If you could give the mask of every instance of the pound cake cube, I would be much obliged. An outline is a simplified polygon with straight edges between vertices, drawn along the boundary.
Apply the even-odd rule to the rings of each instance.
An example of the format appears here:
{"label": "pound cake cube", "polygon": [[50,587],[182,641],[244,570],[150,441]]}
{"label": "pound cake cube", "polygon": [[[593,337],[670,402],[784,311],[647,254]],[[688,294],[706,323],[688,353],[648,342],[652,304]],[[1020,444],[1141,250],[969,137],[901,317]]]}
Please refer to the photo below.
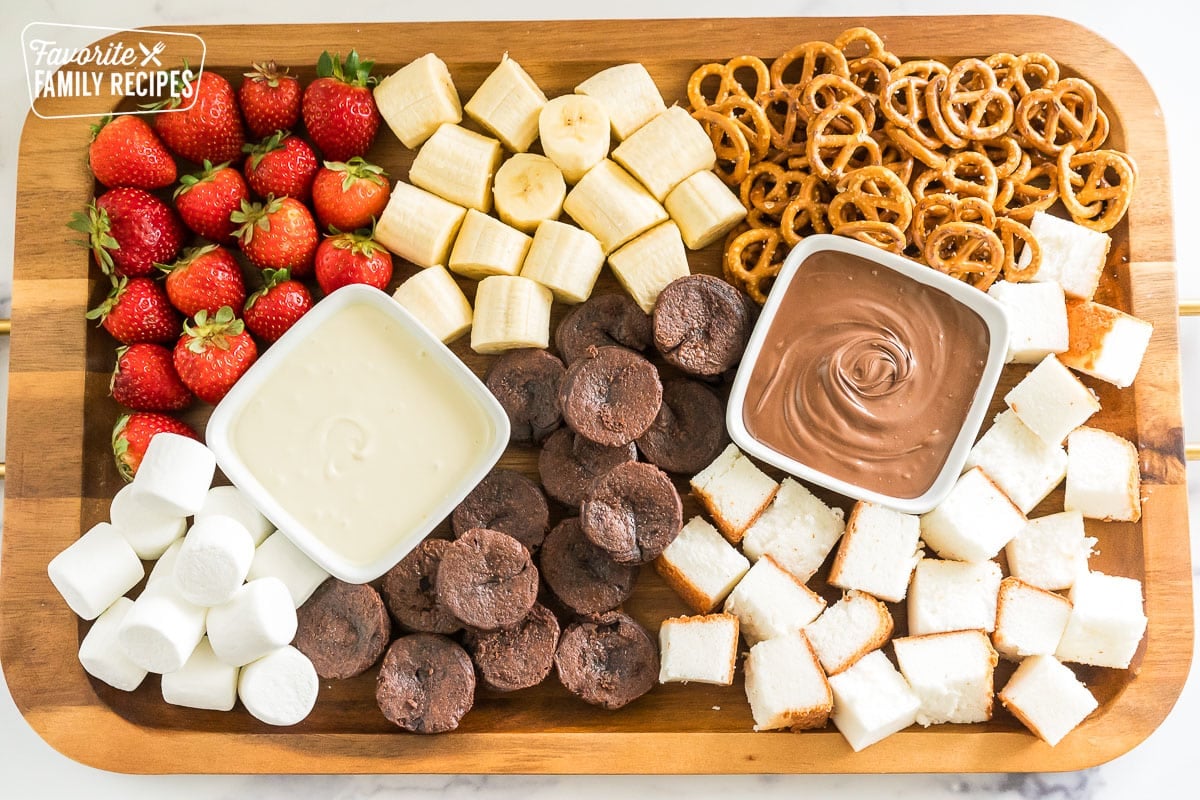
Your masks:
{"label": "pound cake cube", "polygon": [[714,527],[701,517],[697,516],[690,519],[654,563],[656,570],[670,587],[694,610],[701,614],[707,614],[719,605],[750,568],[750,562],[723,538]]}
{"label": "pound cake cube", "polygon": [[1079,576],[1069,594],[1072,608],[1065,630],[1056,650],[1056,657],[1063,661],[1123,669],[1128,667],[1145,632],[1147,619],[1144,613],[1141,582],[1135,579],[1108,575],[1096,571]]}
{"label": "pound cake cube", "polygon": [[921,706],[920,699],[884,654],[882,650],[876,650],[860,658],[851,668],[829,678],[834,700],[834,707],[830,718],[855,752],[859,751],[913,724]]}
{"label": "pound cake cube", "polygon": [[1049,444],[1061,445],[1071,431],[1082,425],[1101,408],[1095,394],[1053,355],[1049,355],[1023,378],[1004,398],[1005,402],[1028,428]]}
{"label": "pound cake cube", "polygon": [[828,583],[839,588],[860,590],[886,601],[897,602],[904,599],[913,570],[922,555],[919,545],[920,522],[917,516],[897,512],[879,505],[861,501],[853,508],[831,569]]}
{"label": "pound cake cube", "polygon": [[664,620],[659,631],[660,653],[659,683],[680,682],[693,682],[730,686],[734,677],[739,631],[738,618],[729,614],[719,613],[710,615],[677,617]]}
{"label": "pound cake cube", "polygon": [[1070,341],[1065,294],[1058,283],[1015,283],[997,280],[988,291],[989,295],[1002,305],[1009,324],[1008,363],[1039,363],[1046,355],[1068,351]]}
{"label": "pound cake cube", "polygon": [[1000,656],[1017,661],[1029,656],[1054,654],[1062,637],[1071,611],[1071,602],[1062,596],[1037,587],[1010,576],[1001,582],[997,603],[996,625],[993,635],[993,643]]}
{"label": "pound cake cube", "polygon": [[770,556],[763,556],[746,574],[729,595],[724,606],[724,612],[735,615],[739,620],[741,633],[748,644],[753,645],[758,642],[800,631],[819,616],[826,604],[825,600],[784,569]]}
{"label": "pound cake cube", "polygon": [[980,467],[975,467],[964,473],[944,500],[920,519],[921,535],[926,545],[943,558],[964,561],[986,561],[995,557],[1000,551],[1026,524],[1025,516]]}
{"label": "pound cake cube", "polygon": [[991,719],[993,707],[993,678],[998,656],[986,634],[978,629],[897,638],[893,643],[900,671],[920,700],[921,706],[916,715],[916,722],[927,727],[934,724],[984,722]]}
{"label": "pound cake cube", "polygon": [[1070,588],[1080,574],[1087,572],[1089,559],[1097,540],[1086,536],[1083,518],[1078,511],[1067,511],[1032,519],[1005,548],[1010,575],[1039,588],[1050,591]]}
{"label": "pound cake cube", "polygon": [[[1033,281],[1058,283],[1068,297],[1090,300],[1096,291],[1106,260],[1111,243],[1108,234],[1088,228],[1072,221],[1043,212],[1036,212],[1030,223],[1030,231],[1038,243],[1041,254],[1039,270],[1028,279]],[[1018,260],[1018,266],[1027,267],[1032,259],[1032,250],[1026,247]]]}
{"label": "pound cake cube", "polygon": [[1002,704],[1030,730],[1049,745],[1054,746],[1098,707],[1098,702],[1084,684],[1079,681],[1071,670],[1052,656],[1039,655],[1027,658],[1022,662],[998,696]]}
{"label": "pound cake cube", "polygon": [[976,443],[968,456],[966,468],[980,467],[1023,513],[1027,514],[1064,480],[1067,466],[1067,454],[1061,446],[1047,443],[1025,425],[1012,410],[1008,409],[997,415],[993,424]]}
{"label": "pound cake cube", "polygon": [[807,582],[823,563],[845,530],[844,515],[842,509],[829,507],[798,482],[789,477],[783,479],[772,502],[748,529],[742,541],[743,552],[753,561],[769,554],[801,581]]}
{"label": "pound cake cube", "polygon": [[712,516],[722,534],[733,544],[739,543],[747,530],[759,517],[771,502],[780,486],[761,470],[733,444],[729,444],[711,464],[691,479],[691,490]]}
{"label": "pound cake cube", "polygon": [[893,619],[886,605],[870,595],[856,590],[850,590],[837,602],[828,608],[804,630],[827,675],[835,675],[849,668],[864,655],[881,647],[891,637],[894,627]]}
{"label": "pound cake cube", "polygon": [[1062,363],[1073,369],[1124,389],[1132,384],[1139,369],[1153,331],[1151,324],[1114,308],[1089,301],[1071,301],[1066,308],[1069,331],[1069,349],[1060,356]]}
{"label": "pound cake cube", "polygon": [[990,632],[994,629],[998,594],[1002,576],[999,565],[992,561],[972,563],[925,558],[916,566],[907,599],[909,634],[916,635],[976,629]]}
{"label": "pound cake cube", "polygon": [[788,635],[760,642],[751,648],[745,663],[745,691],[751,707],[755,731],[782,729],[799,730],[823,727],[827,722],[833,706],[832,690],[805,635],[798,631]]}
{"label": "pound cake cube", "polygon": [[1067,437],[1068,458],[1064,507],[1068,510],[1077,510],[1085,517],[1109,521],[1138,521],[1141,515],[1140,498],[1140,475],[1137,449],[1131,442],[1111,432],[1089,427],[1079,427]]}

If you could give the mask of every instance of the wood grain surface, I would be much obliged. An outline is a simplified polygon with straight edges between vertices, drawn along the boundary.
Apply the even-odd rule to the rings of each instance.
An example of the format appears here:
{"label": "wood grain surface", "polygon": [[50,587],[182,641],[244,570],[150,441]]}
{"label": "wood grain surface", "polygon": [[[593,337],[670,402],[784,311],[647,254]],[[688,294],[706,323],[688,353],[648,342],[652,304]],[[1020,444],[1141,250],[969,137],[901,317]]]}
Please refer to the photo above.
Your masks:
{"label": "wood grain surface", "polygon": [[[1049,17],[999,17],[766,19],[338,25],[187,28],[208,43],[207,66],[234,80],[251,61],[271,57],[310,80],[319,52],[356,49],[384,75],[431,50],[446,60],[465,100],[507,50],[551,96],[570,91],[581,80],[612,63],[642,61],[669,101],[683,101],[687,76],[702,63],[749,53],[770,59],[804,40],[831,39],[850,25],[870,24],[899,56],[943,58],[1043,50],[1097,86],[1114,125],[1110,142],[1132,154],[1140,166],[1140,186],[1127,219],[1113,233],[1115,246],[1098,296],[1154,323],[1155,333],[1136,385],[1123,392],[1091,380],[1105,408],[1093,423],[1134,439],[1141,452],[1145,514],[1139,524],[1089,523],[1089,534],[1101,539],[1094,568],[1144,580],[1150,629],[1130,671],[1080,669],[1102,707],[1054,749],[1043,744],[1003,711],[987,724],[907,730],[855,755],[834,728],[801,734],[754,733],[740,677],[733,687],[663,685],[620,712],[604,712],[572,698],[553,678],[536,688],[508,695],[483,691],[458,732],[433,738],[403,734],[385,721],[373,701],[374,671],[348,681],[323,681],[315,713],[295,727],[280,730],[259,724],[242,710],[224,714],[168,706],[153,675],[134,693],[123,693],[87,678],[75,654],[85,630],[45,576],[47,561],[105,515],[119,484],[107,443],[118,408],[106,394],[114,343],[82,318],[105,291],[84,250],[71,246],[65,222],[95,191],[86,163],[87,120],[26,119],[19,162],[5,528],[0,563],[0,661],[17,705],[33,727],[56,749],[86,764],[126,772],[577,772],[642,773],[1036,771],[1076,769],[1107,761],[1140,743],[1170,711],[1188,674],[1193,628],[1181,418],[1172,222],[1163,118],[1143,77],[1125,55],[1087,29]],[[662,619],[687,609],[647,568],[627,608],[654,632]],[[411,157],[385,128],[370,155],[396,178],[405,178]],[[691,255],[694,271],[717,271],[720,245]],[[512,448],[503,463],[535,473],[535,451]],[[487,365],[461,342],[455,348],[478,371]],[[1034,514],[1062,509],[1060,489]],[[997,398],[1025,372],[1010,367]],[[206,412],[197,410],[190,420],[201,425]],[[1012,670],[1000,668],[998,688]],[[698,510],[689,497],[684,513]]]}

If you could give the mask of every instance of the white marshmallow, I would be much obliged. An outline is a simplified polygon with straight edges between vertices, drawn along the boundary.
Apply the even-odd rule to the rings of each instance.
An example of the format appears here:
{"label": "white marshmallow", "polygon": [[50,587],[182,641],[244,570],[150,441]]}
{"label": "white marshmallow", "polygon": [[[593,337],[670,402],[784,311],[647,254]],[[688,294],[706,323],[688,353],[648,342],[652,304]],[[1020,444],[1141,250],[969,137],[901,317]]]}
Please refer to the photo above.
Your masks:
{"label": "white marshmallow", "polygon": [[301,606],[330,575],[300,550],[281,532],[276,532],[267,537],[256,549],[247,577],[248,582],[267,577],[277,578],[283,582],[292,596],[294,607]]}
{"label": "white marshmallow", "polygon": [[[1036,212],[1029,224],[1030,231],[1038,243],[1041,254],[1039,270],[1028,279],[1040,282],[1054,282],[1060,284],[1067,296],[1088,300],[1092,297],[1099,283],[1111,242],[1108,234],[1088,228],[1072,221],[1043,212]],[[1018,267],[1026,267],[1032,262],[1032,250],[1028,247],[1023,250],[1018,260]]]}
{"label": "white marshmallow", "polygon": [[297,618],[291,595],[283,581],[267,576],[242,585],[227,602],[211,608],[208,617],[208,634],[214,653],[224,662],[233,666],[243,666],[290,642],[296,633]]}
{"label": "white marshmallow", "polygon": [[823,563],[845,530],[844,515],[842,509],[829,507],[793,478],[784,478],[772,502],[746,532],[742,544],[746,557],[756,562],[761,556],[769,554],[785,568],[803,582],[807,582]]}
{"label": "white marshmallow", "polygon": [[724,604],[724,611],[738,618],[742,637],[751,645],[769,639],[798,632],[818,617],[826,605],[826,601],[785,570],[770,556],[763,556],[746,574],[729,595]]}
{"label": "white marshmallow", "polygon": [[184,540],[180,538],[170,545],[160,558],[156,561],[150,571],[146,584],[146,591],[157,586],[165,580],[171,585],[175,585],[174,572],[174,567]]}
{"label": "white marshmallow", "polygon": [[238,695],[249,713],[264,723],[279,726],[294,725],[308,716],[315,704],[319,687],[319,679],[311,661],[298,650],[289,645],[279,648],[245,666],[241,671],[238,681]]}
{"label": "white marshmallow", "polygon": [[947,497],[935,508],[921,517],[921,535],[925,543],[941,557],[964,561],[985,561],[993,558],[1026,524],[1025,516],[981,468],[973,468],[962,475]]}
{"label": "white marshmallow", "polygon": [[203,606],[213,606],[226,602],[244,582],[254,556],[255,548],[251,535],[239,521],[229,516],[211,515],[203,519],[198,519],[186,535],[176,558],[173,571],[175,581],[182,595],[191,602]]}
{"label": "white marshmallow", "polygon": [[130,483],[118,491],[110,506],[110,518],[113,525],[131,545],[141,560],[157,560],[169,546],[183,536],[187,526],[186,518],[179,515],[162,513],[154,507],[153,502],[147,503],[135,484]]}
{"label": "white marshmallow", "polygon": [[1137,449],[1131,442],[1112,432],[1084,426],[1073,431],[1067,438],[1068,457],[1064,509],[1080,511],[1085,517],[1107,521],[1137,521],[1141,517],[1140,486],[1140,469]]}
{"label": "white marshmallow", "polygon": [[204,635],[206,615],[206,609],[188,602],[179,592],[173,580],[159,580],[152,586],[147,586],[126,615],[118,631],[118,640],[127,656],[136,664],[151,672],[168,673],[180,669],[186,662]]}
{"label": "white marshmallow", "polygon": [[214,454],[203,444],[188,437],[170,433],[159,433],[152,438],[138,470],[134,481],[148,506],[165,514],[188,516],[195,514],[203,505],[215,472],[216,463]]}
{"label": "white marshmallow", "polygon": [[1100,404],[1095,394],[1053,355],[1049,355],[1023,378],[1004,398],[1005,402],[1028,428],[1049,444],[1061,445],[1071,431],[1083,424],[1100,409]]}
{"label": "white marshmallow", "polygon": [[831,719],[855,752],[859,751],[913,724],[921,705],[920,700],[903,677],[880,650],[875,650],[859,659],[851,668],[829,678],[834,704]]}
{"label": "white marshmallow", "polygon": [[1056,283],[1013,283],[998,280],[987,292],[1003,306],[1009,325],[1009,340],[1006,362],[1037,364],[1050,353],[1063,353],[1068,349],[1070,340],[1065,296],[1062,287]]}
{"label": "white marshmallow", "polygon": [[49,562],[48,569],[49,578],[74,613],[87,620],[95,619],[116,600],[136,585],[145,574],[143,565],[133,549],[122,535],[110,523],[98,523]]}
{"label": "white marshmallow", "polygon": [[129,659],[117,642],[117,631],[134,602],[128,598],[121,596],[106,611],[97,618],[80,644],[79,659],[86,672],[94,677],[119,690],[134,691],[142,682],[148,673]]}
{"label": "white marshmallow", "polygon": [[204,638],[197,646],[184,666],[175,672],[164,674],[161,679],[161,690],[164,701],[173,705],[202,709],[225,711],[232,710],[236,702],[239,669],[223,663],[214,654],[208,639]]}
{"label": "white marshmallow", "polygon": [[1128,667],[1146,630],[1147,620],[1143,610],[1142,586],[1139,580],[1091,572],[1079,576],[1068,595],[1073,607],[1055,655],[1061,660],[1097,666],[1123,669]]}
{"label": "white marshmallow", "polygon": [[198,522],[210,516],[217,515],[231,517],[241,523],[251,536],[255,547],[261,544],[275,529],[274,525],[263,515],[236,486],[218,486],[210,489],[207,494],[203,505],[195,514],[194,522]]}
{"label": "white marshmallow", "polygon": [[968,457],[965,468],[980,466],[1023,513],[1027,514],[1066,478],[1067,454],[1061,446],[1047,443],[1027,427],[1012,410],[1008,409],[997,415],[993,424],[975,444]]}
{"label": "white marshmallow", "polygon": [[1050,591],[1071,588],[1079,574],[1087,572],[1089,558],[1098,539],[1086,536],[1083,518],[1078,511],[1067,511],[1028,520],[1027,525],[1005,546],[1010,575],[1039,588]]}
{"label": "white marshmallow", "polygon": [[1002,575],[999,565],[992,561],[970,563],[926,558],[916,566],[908,595],[908,622],[910,636],[965,630],[994,631],[998,596]]}
{"label": "white marshmallow", "polygon": [[1036,655],[1024,660],[998,695],[1002,704],[1033,732],[1053,747],[1099,706],[1096,699],[1071,670],[1052,656]]}

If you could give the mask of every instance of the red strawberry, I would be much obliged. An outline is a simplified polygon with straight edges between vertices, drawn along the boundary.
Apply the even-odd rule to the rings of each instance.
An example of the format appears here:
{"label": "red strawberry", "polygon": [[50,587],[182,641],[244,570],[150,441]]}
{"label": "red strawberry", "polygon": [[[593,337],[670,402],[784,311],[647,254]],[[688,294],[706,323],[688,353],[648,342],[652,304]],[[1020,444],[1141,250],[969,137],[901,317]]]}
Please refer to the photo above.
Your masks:
{"label": "red strawberry", "polygon": [[313,180],[320,166],[312,147],[298,137],[278,132],[256,145],[246,145],[244,150],[249,154],[244,166],[246,180],[251,190],[258,196],[294,197],[304,202],[309,201]]}
{"label": "red strawberry", "polygon": [[194,324],[184,323],[184,332],[177,342],[173,352],[174,365],[182,381],[203,401],[214,404],[219,402],[257,358],[257,348],[249,333],[245,331],[243,321],[235,317],[232,307],[224,306],[213,316],[202,310],[195,315]]}
{"label": "red strawberry", "polygon": [[187,249],[175,263],[161,267],[167,274],[165,281],[165,290],[172,304],[186,316],[190,318],[203,309],[214,315],[223,305],[239,309],[245,301],[246,290],[240,265],[233,253],[221,246],[214,244]]}
{"label": "red strawberry", "polygon": [[230,216],[239,227],[235,231],[241,248],[252,263],[261,268],[289,269],[294,276],[305,277],[312,274],[313,258],[318,242],[316,224],[306,206],[294,197],[270,198],[264,203],[243,203],[241,208]]}
{"label": "red strawberry", "polygon": [[356,156],[345,162],[327,161],[317,173],[312,188],[312,202],[316,217],[321,226],[347,231],[369,226],[380,217],[390,197],[390,185],[385,172],[379,167]]}
{"label": "red strawberry", "polygon": [[230,219],[230,214],[241,207],[241,203],[249,199],[249,191],[240,172],[226,164],[213,167],[210,161],[205,161],[203,171],[193,175],[184,175],[174,194],[176,208],[186,225],[197,234],[219,242],[233,241],[234,224]]}
{"label": "red strawberry", "polygon": [[244,73],[243,81],[238,91],[238,100],[249,132],[254,138],[262,139],[277,131],[288,131],[295,127],[300,115],[301,89],[297,78],[287,74],[287,68],[279,69],[273,60],[262,64],[252,64],[253,71]]}
{"label": "red strawberry", "polygon": [[323,292],[328,294],[345,285],[358,283],[374,286],[382,290],[386,288],[392,277],[393,267],[391,254],[370,236],[354,233],[340,233],[323,240],[318,248],[315,259],[315,271],[317,280]]}
{"label": "red strawberry", "polygon": [[380,123],[381,118],[370,87],[377,81],[369,74],[374,62],[360,61],[356,51],[352,50],[344,62],[324,51],[318,60],[317,69],[318,78],[305,89],[302,100],[302,112],[306,131],[326,159],[337,161],[348,161],[351,157],[364,155],[372,143]]}
{"label": "red strawberry", "polygon": [[170,433],[188,437],[198,441],[200,436],[185,423],[173,417],[161,413],[138,412],[121,416],[114,426],[112,437],[112,448],[118,472],[125,481],[133,480],[152,438],[161,433]]}
{"label": "red strawberry", "polygon": [[96,179],[108,187],[129,186],[148,190],[170,185],[176,179],[176,166],[172,157],[149,125],[139,116],[125,115],[114,118],[110,115],[103,118],[99,124],[91,127],[92,139],[89,148],[89,165]]}
{"label": "red strawberry", "polygon": [[172,351],[161,344],[149,343],[139,343],[117,349],[117,359],[110,383],[110,393],[117,402],[130,408],[143,411],[178,411],[187,407],[192,401],[192,394],[180,379],[173,365]]}
{"label": "red strawberry", "polygon": [[88,236],[86,243],[104,274],[133,277],[151,274],[155,264],[172,260],[177,256],[183,244],[186,232],[177,214],[165,203],[142,189],[123,187],[107,191],[89,205],[84,212],[76,212],[68,224],[70,228]]}
{"label": "red strawberry", "polygon": [[274,270],[268,269],[263,272],[266,282],[263,288],[251,295],[244,308],[244,322],[252,333],[268,343],[274,342],[314,305],[311,294],[304,284],[290,278],[288,270]]}
{"label": "red strawberry", "polygon": [[[156,115],[155,128],[162,140],[172,152],[197,164],[207,161],[219,163],[240,161],[242,147],[245,142],[244,130],[233,88],[226,79],[211,71],[204,71],[199,78],[190,83],[190,94],[168,101],[167,108]],[[172,110],[173,106],[186,105],[186,110]]]}
{"label": "red strawberry", "polygon": [[160,284],[146,277],[120,278],[103,303],[85,315],[89,319],[100,319],[103,327],[118,341],[127,345],[142,342],[164,342],[173,340],[179,335],[181,320],[178,313],[171,305],[165,292]]}

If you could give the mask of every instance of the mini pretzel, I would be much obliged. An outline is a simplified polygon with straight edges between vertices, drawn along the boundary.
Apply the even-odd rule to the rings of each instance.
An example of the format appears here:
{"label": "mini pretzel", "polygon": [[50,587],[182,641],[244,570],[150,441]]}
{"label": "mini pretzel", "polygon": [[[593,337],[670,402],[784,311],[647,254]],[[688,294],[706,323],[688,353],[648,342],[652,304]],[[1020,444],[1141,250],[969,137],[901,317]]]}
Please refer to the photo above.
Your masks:
{"label": "mini pretzel", "polygon": [[[842,104],[853,105],[864,111],[859,104],[867,94],[850,79],[836,75],[817,75],[805,85],[799,96],[803,107],[811,120],[828,108]],[[869,117],[864,113],[867,131],[874,128],[874,112],[872,107]]]}
{"label": "mini pretzel", "polygon": [[973,151],[960,151],[948,157],[941,176],[943,185],[952,193],[962,196],[972,196],[984,198],[990,204],[995,204],[998,188],[998,178],[995,167],[985,154]]}
{"label": "mini pretzel", "polygon": [[894,54],[887,50],[878,34],[869,28],[860,26],[848,29],[841,33],[834,41],[834,46],[844,54],[848,60],[854,58],[847,51],[858,44],[866,45],[866,52],[863,57],[874,58],[888,67],[893,68],[900,65],[900,59]]}
{"label": "mini pretzel", "polygon": [[[839,49],[833,45],[825,42],[814,41],[799,45],[776,59],[770,67],[771,87],[778,89],[801,90],[816,74],[833,74],[849,78],[848,64],[845,57]],[[799,63],[797,80],[787,82],[785,77],[793,65]]]}
{"label": "mini pretzel", "polygon": [[872,135],[880,146],[882,165],[896,173],[902,182],[907,186],[911,180],[914,170],[915,158],[896,143],[885,130],[876,130]]}
{"label": "mini pretzel", "polygon": [[973,222],[989,229],[994,229],[998,221],[994,209],[984,199],[975,197],[959,198],[951,194],[942,192],[927,195],[915,203],[910,233],[914,245],[923,252],[927,238],[936,228],[948,222]]}
{"label": "mini pretzel", "polygon": [[902,229],[896,225],[888,222],[868,220],[860,220],[837,226],[832,230],[836,234],[846,236],[897,254],[902,254],[907,244],[907,239]]}
{"label": "mini pretzel", "polygon": [[[824,110],[808,124],[807,154],[810,167],[814,173],[827,180],[837,181],[847,172],[860,166],[881,163],[880,149],[876,141],[871,137],[864,118],[854,106],[838,105]],[[834,132],[839,126],[850,132]]]}
{"label": "mini pretzel", "polygon": [[782,236],[778,230],[762,229],[752,229],[741,232],[726,243],[724,265],[724,276],[732,284],[745,291],[758,303],[764,303],[771,283],[781,268],[787,249],[782,242]]}
{"label": "mini pretzel", "polygon": [[751,163],[751,149],[741,128],[734,120],[707,107],[692,112],[692,116],[699,121],[709,135],[718,157],[714,170],[725,183],[732,186],[740,184],[748,173]]}
{"label": "mini pretzel", "polygon": [[803,182],[799,191],[786,206],[782,213],[779,228],[784,240],[789,246],[793,246],[810,233],[827,233],[831,232],[828,216],[830,194],[827,184],[815,175],[809,174]]}
{"label": "mini pretzel", "polygon": [[[1004,251],[1003,273],[1005,280],[1012,282],[1030,281],[1040,268],[1042,256],[1040,245],[1027,226],[1010,218],[1000,218],[996,224],[995,230],[1001,241]],[[1024,268],[1016,266],[1019,255],[1017,251],[1018,241],[1024,249],[1028,249],[1031,255],[1029,263]]]}
{"label": "mini pretzel", "polygon": [[757,99],[767,119],[770,130],[770,149],[785,154],[803,152],[807,133],[806,121],[802,118],[800,102],[796,96],[787,90],[771,89]]}
{"label": "mini pretzel", "polygon": [[920,161],[928,167],[939,171],[945,166],[945,156],[938,152],[935,145],[933,149],[916,137],[907,129],[888,122],[884,126],[884,131],[888,138],[898,147],[914,159]]}
{"label": "mini pretzel", "polygon": [[1007,179],[1013,188],[1013,194],[1004,212],[1005,216],[1026,223],[1031,222],[1034,212],[1046,210],[1056,202],[1059,194],[1057,165],[1053,162],[1040,162],[1034,166],[1027,155],[1022,160],[1022,166]]}
{"label": "mini pretzel", "polygon": [[946,92],[947,76],[943,75],[938,75],[931,78],[926,84],[922,97],[926,116],[935,135],[944,145],[952,149],[963,149],[969,144],[968,140],[959,136],[952,131],[944,115],[942,107],[942,99]]}
{"label": "mini pretzel", "polygon": [[987,140],[978,140],[970,143],[969,149],[982,154],[992,162],[998,178],[1006,178],[1013,174],[1021,165],[1023,152],[1020,145],[1012,135],[1007,134],[995,139]]}
{"label": "mini pretzel", "polygon": [[958,61],[947,75],[945,90],[940,96],[940,106],[947,125],[956,135],[965,139],[975,140],[995,138],[1007,132],[1013,124],[1014,104],[1009,94],[997,85],[995,73],[987,63],[979,59],[969,58]]}
{"label": "mini pretzel", "polygon": [[835,233],[850,223],[858,221],[881,222],[892,224],[902,231],[908,228],[912,220],[914,201],[908,188],[895,173],[883,166],[866,166],[848,173],[837,185],[838,193],[829,204],[828,216]]}
{"label": "mini pretzel", "polygon": [[778,220],[784,209],[800,189],[804,182],[813,176],[801,172],[785,169],[782,165],[769,161],[762,161],[751,167],[746,178],[739,184],[739,197],[742,203],[747,209],[756,210],[771,216]]}
{"label": "mini pretzel", "polygon": [[1004,264],[1004,247],[999,237],[992,230],[977,223],[956,221],[943,224],[934,230],[927,239],[924,254],[928,264],[939,271],[961,280],[966,280],[975,288],[986,290],[1000,274]]}
{"label": "mini pretzel", "polygon": [[[751,98],[744,95],[732,95],[720,103],[710,106],[706,111],[718,113],[730,119],[739,127],[750,150],[750,163],[755,163],[765,158],[771,143],[771,125],[764,110]],[[718,158],[729,159],[736,156],[736,150],[721,150],[717,141],[714,141],[714,147],[717,151]]]}
{"label": "mini pretzel", "polygon": [[[744,96],[752,99],[768,89],[770,84],[769,70],[763,61],[753,56],[744,55],[736,57],[725,63],[711,63],[703,65],[692,73],[687,84],[686,92],[693,111],[718,104],[733,96]],[[747,91],[737,77],[737,72],[742,69],[749,69],[754,73],[755,83],[753,92]],[[714,77],[718,78],[717,88],[711,100],[704,93],[704,83]]]}
{"label": "mini pretzel", "polygon": [[1074,144],[1064,146],[1058,160],[1058,186],[1061,199],[1075,222],[1098,231],[1110,231],[1128,210],[1136,179],[1130,156],[1110,150],[1099,150],[1076,154]]}
{"label": "mini pretzel", "polygon": [[1035,148],[1046,155],[1057,156],[1065,144],[1072,143],[1078,145],[1089,140],[1093,134],[1098,117],[1098,104],[1094,89],[1088,82],[1074,78],[1064,78],[1047,87],[1031,91],[1020,100],[1013,121],[1020,134]]}
{"label": "mini pretzel", "polygon": [[877,98],[882,96],[891,78],[890,68],[886,63],[877,58],[869,56],[848,61],[848,68],[850,75],[850,80],[866,93]]}
{"label": "mini pretzel", "polygon": [[1009,92],[1016,103],[1031,91],[1048,86],[1058,81],[1060,72],[1057,62],[1047,54],[1038,52],[1030,52],[1018,56],[1007,53],[993,54],[985,62],[994,69],[999,86]]}

